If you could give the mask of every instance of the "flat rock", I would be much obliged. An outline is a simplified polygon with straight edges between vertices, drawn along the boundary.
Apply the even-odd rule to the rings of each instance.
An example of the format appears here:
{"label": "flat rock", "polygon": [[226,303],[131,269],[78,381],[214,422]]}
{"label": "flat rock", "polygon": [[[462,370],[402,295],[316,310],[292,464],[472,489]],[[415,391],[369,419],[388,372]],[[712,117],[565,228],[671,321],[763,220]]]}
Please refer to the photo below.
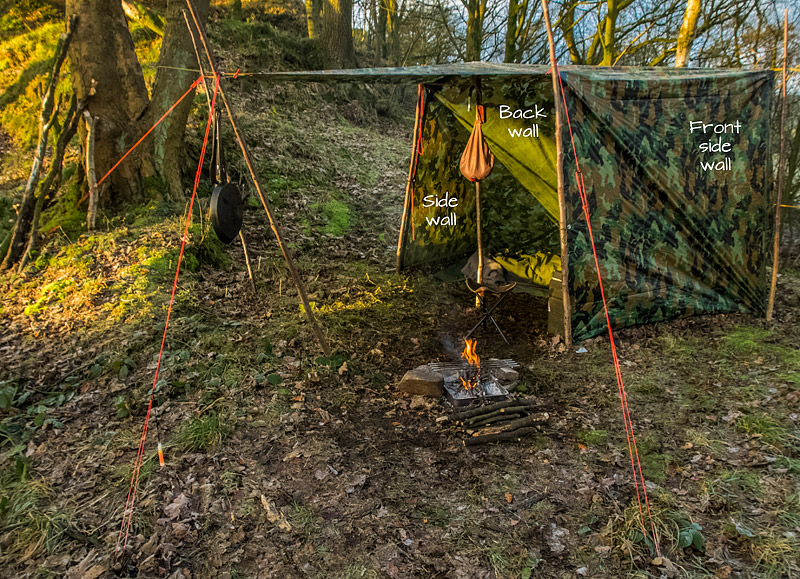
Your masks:
{"label": "flat rock", "polygon": [[400,381],[398,388],[401,391],[407,392],[414,395],[436,397],[442,396],[444,380],[442,376],[424,366],[421,366],[407,372]]}

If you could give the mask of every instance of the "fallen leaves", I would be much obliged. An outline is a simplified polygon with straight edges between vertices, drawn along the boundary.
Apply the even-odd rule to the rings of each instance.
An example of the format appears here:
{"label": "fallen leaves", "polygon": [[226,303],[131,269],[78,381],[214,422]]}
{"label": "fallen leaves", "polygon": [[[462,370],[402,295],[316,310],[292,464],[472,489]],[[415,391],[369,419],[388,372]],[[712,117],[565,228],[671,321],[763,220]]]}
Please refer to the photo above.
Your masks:
{"label": "fallen leaves", "polygon": [[168,505],[164,507],[164,512],[167,516],[169,520],[174,520],[180,517],[182,510],[189,504],[189,498],[184,494],[182,493]]}
{"label": "fallen leaves", "polygon": [[262,494],[260,498],[263,508],[265,509],[268,521],[275,524],[279,529],[285,532],[290,532],[292,528],[283,512],[278,511],[274,503],[268,499]]}

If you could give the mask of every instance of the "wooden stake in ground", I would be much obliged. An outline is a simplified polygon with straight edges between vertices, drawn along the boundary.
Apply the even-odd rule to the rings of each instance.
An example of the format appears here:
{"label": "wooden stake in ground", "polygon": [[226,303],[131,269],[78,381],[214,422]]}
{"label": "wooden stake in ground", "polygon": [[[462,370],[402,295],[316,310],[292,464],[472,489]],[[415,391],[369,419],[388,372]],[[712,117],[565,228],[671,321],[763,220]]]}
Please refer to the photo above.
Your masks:
{"label": "wooden stake in ground", "polygon": [[553,33],[550,20],[547,0],[542,0],[543,14],[548,40],[555,106],[555,134],[557,165],[557,186],[559,205],[559,212],[561,256],[562,288],[564,335],[565,344],[568,348],[572,343],[571,312],[568,277],[568,251],[566,221],[566,210],[563,177],[563,160],[561,107],[562,101]]}
{"label": "wooden stake in ground", "polygon": [[766,320],[771,322],[773,314],[779,264],[780,250],[781,206],[784,181],[784,133],[786,106],[786,92],[788,49],[788,9],[784,11],[784,46],[783,55],[781,116],[779,125],[780,135],[778,177],[778,184],[776,202],[775,223],[773,257],[771,284],[766,313]]}
{"label": "wooden stake in ground", "polygon": [[[251,156],[242,132],[239,127],[238,120],[231,107],[224,90],[222,79],[220,77],[218,90],[221,97],[242,153],[254,186],[267,215],[272,231],[281,250],[288,269],[298,292],[303,309],[311,326],[312,331],[326,356],[331,356],[330,348],[317,322],[311,307],[301,279],[295,267],[291,253],[284,241],[281,229],[266,199]],[[195,8],[190,0],[186,0],[193,21],[213,75],[217,77],[217,69],[209,48],[207,38],[203,29],[200,25]],[[195,31],[189,30],[192,35]]]}
{"label": "wooden stake in ground", "polygon": [[240,240],[242,244],[246,266],[249,278],[251,289],[255,295],[256,288],[252,271],[250,264],[247,248],[243,234],[240,229],[239,236]]}
{"label": "wooden stake in ground", "polygon": [[95,146],[95,126],[97,119],[91,115],[89,111],[85,110],[83,114],[86,126],[86,143],[85,147],[86,151],[85,165],[89,189],[89,201],[87,215],[87,229],[91,231],[95,228],[96,216],[99,203],[99,195],[96,177],[94,152]]}

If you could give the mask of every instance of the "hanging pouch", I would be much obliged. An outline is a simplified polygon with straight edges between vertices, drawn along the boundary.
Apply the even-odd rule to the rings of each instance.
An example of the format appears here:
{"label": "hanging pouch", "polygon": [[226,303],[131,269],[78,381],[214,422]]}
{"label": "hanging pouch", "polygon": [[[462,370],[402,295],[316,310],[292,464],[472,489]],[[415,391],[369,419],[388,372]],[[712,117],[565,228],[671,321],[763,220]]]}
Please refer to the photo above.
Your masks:
{"label": "hanging pouch", "polygon": [[494,157],[483,137],[481,126],[485,119],[483,104],[476,106],[476,117],[471,134],[460,161],[460,169],[463,175],[468,179],[473,182],[482,180],[489,176],[493,168],[494,161]]}

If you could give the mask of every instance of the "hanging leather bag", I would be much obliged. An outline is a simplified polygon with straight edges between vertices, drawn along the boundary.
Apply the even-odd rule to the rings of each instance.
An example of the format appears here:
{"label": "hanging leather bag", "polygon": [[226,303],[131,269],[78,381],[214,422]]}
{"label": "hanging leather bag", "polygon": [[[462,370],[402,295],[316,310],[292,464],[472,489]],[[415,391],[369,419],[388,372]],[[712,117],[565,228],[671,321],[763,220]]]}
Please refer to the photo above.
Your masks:
{"label": "hanging leather bag", "polygon": [[460,161],[460,169],[463,175],[468,179],[473,182],[482,180],[489,176],[493,168],[494,161],[494,157],[483,137],[481,126],[485,119],[484,114],[484,108],[481,104],[476,107],[476,119],[468,142],[465,148]]}

